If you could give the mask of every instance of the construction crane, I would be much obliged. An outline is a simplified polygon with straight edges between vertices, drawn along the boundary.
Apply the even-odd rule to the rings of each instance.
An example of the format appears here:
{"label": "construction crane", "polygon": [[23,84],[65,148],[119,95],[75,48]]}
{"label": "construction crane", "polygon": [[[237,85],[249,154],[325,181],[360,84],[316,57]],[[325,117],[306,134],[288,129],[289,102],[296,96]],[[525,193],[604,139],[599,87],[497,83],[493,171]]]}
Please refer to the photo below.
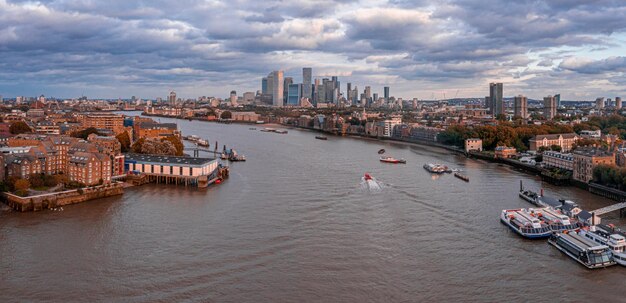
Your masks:
{"label": "construction crane", "polygon": [[454,98],[456,99],[458,95],[460,90],[458,89],[456,93]]}

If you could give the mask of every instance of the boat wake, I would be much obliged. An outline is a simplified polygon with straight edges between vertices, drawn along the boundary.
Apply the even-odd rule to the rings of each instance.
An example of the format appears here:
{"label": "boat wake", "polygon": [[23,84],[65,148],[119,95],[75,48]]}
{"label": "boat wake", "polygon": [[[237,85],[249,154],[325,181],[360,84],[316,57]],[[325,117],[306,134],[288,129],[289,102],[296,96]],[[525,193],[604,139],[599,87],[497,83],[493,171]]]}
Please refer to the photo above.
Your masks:
{"label": "boat wake", "polygon": [[362,177],[361,180],[360,187],[362,191],[366,191],[372,193],[379,193],[383,191],[386,186],[384,183],[378,181],[374,178],[372,177],[368,179],[369,178]]}

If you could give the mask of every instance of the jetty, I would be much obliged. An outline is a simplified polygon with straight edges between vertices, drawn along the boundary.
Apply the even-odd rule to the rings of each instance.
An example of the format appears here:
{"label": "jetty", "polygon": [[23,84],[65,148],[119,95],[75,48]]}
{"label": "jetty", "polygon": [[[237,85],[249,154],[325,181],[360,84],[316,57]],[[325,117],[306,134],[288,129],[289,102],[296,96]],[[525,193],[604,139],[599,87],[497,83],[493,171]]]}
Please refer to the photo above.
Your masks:
{"label": "jetty", "polygon": [[620,218],[625,217],[626,215],[626,202],[620,202],[622,203],[618,203],[611,205],[592,211],[590,212],[592,213],[598,216],[599,216],[615,211],[619,210],[620,212]]}

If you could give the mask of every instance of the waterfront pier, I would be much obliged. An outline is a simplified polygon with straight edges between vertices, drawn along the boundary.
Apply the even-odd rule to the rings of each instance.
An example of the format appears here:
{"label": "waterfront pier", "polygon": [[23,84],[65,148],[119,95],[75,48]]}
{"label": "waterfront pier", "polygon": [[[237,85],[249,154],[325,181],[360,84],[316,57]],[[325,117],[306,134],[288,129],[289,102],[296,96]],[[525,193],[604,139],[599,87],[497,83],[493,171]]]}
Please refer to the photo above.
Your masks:
{"label": "waterfront pier", "polygon": [[148,183],[167,184],[190,186],[203,188],[215,182],[228,176],[228,167],[221,166],[216,159],[206,158],[169,156],[158,155],[127,154],[125,158],[125,169],[129,174],[128,181],[136,185],[140,185]]}

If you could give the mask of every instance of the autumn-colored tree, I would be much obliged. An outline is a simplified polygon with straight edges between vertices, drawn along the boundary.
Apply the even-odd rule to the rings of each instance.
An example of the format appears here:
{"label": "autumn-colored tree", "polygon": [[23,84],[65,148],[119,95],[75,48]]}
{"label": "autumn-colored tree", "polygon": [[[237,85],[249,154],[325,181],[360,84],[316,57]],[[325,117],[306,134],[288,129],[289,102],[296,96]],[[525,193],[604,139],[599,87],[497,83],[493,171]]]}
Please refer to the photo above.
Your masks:
{"label": "autumn-colored tree", "polygon": [[169,136],[162,138],[161,141],[169,141],[175,147],[176,151],[175,155],[178,156],[183,156],[184,154],[184,145],[180,138],[179,138],[175,136]]}
{"label": "autumn-colored tree", "polygon": [[81,138],[85,140],[87,139],[90,134],[92,134],[101,135],[96,128],[91,127],[82,130],[71,133],[71,135],[72,137]]}
{"label": "autumn-colored tree", "polygon": [[30,182],[26,179],[22,179],[20,178],[16,180],[13,186],[13,187],[18,194],[20,195],[24,195],[26,192],[31,186]]}
{"label": "autumn-colored tree", "polygon": [[221,113],[220,118],[223,119],[232,119],[232,113],[229,111],[225,111]]}
{"label": "autumn-colored tree", "polygon": [[9,128],[10,133],[13,134],[17,134],[28,133],[32,132],[32,130],[25,122],[21,121],[17,121],[17,122],[12,123]]}
{"label": "autumn-colored tree", "polygon": [[130,150],[131,144],[129,134],[125,131],[116,136],[116,139],[120,142],[121,146],[121,151],[123,152],[127,152]]}

